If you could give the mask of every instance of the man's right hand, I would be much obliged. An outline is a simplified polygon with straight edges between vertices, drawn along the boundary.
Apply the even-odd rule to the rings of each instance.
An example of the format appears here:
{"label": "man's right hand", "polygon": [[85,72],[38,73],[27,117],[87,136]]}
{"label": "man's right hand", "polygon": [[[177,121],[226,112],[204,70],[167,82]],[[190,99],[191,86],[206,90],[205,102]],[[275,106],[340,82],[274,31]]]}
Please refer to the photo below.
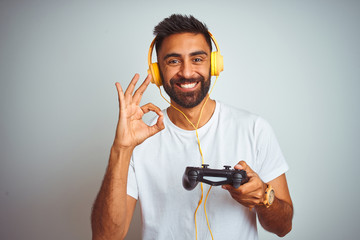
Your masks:
{"label": "man's right hand", "polygon": [[[148,138],[165,128],[163,121],[163,114],[158,107],[150,103],[143,106],[139,106],[142,96],[150,82],[152,75],[148,75],[147,77],[138,89],[133,93],[137,82],[139,78],[139,74],[135,74],[124,94],[121,86],[118,82],[115,84],[118,92],[119,106],[119,118],[115,138],[113,147],[123,149],[132,149],[134,148]],[[150,111],[153,111],[159,116],[156,123],[152,126],[148,126],[142,119],[143,115]]]}
{"label": "man's right hand", "polygon": [[[127,194],[127,183],[129,164],[132,152],[135,147],[151,136],[164,129],[163,118],[163,114],[160,109],[152,104],[147,104],[141,107],[139,105],[143,94],[150,82],[151,76],[148,76],[138,89],[134,92],[136,84],[139,78],[138,74],[135,75],[124,93],[119,83],[115,83],[118,92],[119,106],[119,118],[114,142],[110,154],[109,162],[101,187],[94,204],[91,217],[92,225],[93,240],[104,239],[124,239],[129,228],[131,220],[136,204],[136,199]],[[145,124],[142,119],[143,115],[149,111],[153,111],[159,116],[157,121],[152,127]]]}

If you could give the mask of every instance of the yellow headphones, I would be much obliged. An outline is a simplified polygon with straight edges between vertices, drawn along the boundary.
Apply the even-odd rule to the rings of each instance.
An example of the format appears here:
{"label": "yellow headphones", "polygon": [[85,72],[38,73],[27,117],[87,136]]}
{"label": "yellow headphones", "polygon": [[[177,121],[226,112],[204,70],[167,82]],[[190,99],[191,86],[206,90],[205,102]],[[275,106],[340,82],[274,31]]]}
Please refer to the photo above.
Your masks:
{"label": "yellow headphones", "polygon": [[[209,34],[216,47],[217,51],[212,52],[211,55],[211,76],[219,76],[220,72],[223,71],[223,57],[220,53],[220,51],[216,40],[213,35],[209,32]],[[152,63],[152,54],[156,38],[157,37],[155,37],[150,46],[148,54],[148,62],[149,66],[148,73],[152,75],[152,78],[151,82],[155,84],[159,87],[162,85],[162,81],[159,68],[158,63]]]}

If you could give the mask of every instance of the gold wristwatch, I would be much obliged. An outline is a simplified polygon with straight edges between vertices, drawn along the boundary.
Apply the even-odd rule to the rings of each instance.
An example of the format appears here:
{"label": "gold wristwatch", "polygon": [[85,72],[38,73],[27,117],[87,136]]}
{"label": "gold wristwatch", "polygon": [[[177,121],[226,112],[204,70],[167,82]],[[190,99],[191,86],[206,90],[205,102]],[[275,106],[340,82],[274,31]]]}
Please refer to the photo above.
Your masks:
{"label": "gold wristwatch", "polygon": [[267,184],[267,189],[265,191],[265,198],[263,202],[263,203],[267,208],[271,206],[274,201],[275,197],[275,192],[271,185]]}

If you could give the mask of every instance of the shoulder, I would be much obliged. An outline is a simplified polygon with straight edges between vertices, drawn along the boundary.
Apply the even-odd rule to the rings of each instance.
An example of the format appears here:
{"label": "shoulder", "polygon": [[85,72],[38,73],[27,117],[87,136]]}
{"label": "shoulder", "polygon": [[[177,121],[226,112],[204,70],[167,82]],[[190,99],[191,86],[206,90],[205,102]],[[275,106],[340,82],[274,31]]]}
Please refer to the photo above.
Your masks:
{"label": "shoulder", "polygon": [[219,117],[223,119],[224,120],[228,119],[229,120],[234,120],[251,123],[255,124],[256,122],[261,121],[259,122],[265,121],[257,114],[251,112],[247,110],[240,108],[234,106],[220,101],[216,101],[219,106]]}
{"label": "shoulder", "polygon": [[250,119],[255,119],[259,116],[258,115],[244,109],[231,105],[227,103],[222,102],[217,100],[216,102],[218,105],[220,114],[225,115],[229,117],[234,117]]}
{"label": "shoulder", "polygon": [[259,115],[251,112],[231,105],[220,101],[216,101],[219,106],[219,110],[218,115],[222,125],[228,126],[234,123],[241,126],[246,127],[250,130],[256,135],[264,131],[272,131],[271,126],[268,121]]}

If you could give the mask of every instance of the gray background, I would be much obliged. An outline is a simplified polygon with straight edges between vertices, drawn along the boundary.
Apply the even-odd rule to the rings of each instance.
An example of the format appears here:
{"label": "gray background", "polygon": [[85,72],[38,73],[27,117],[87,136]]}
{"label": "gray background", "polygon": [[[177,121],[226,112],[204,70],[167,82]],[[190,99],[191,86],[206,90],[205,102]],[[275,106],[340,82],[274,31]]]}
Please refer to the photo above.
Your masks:
{"label": "gray background", "polygon": [[[120,81],[125,88],[136,71],[145,77],[147,68],[147,53],[152,37],[152,29],[159,21],[173,13],[192,14],[206,23],[217,39],[225,62],[225,70],[221,75],[212,97],[259,114],[272,124],[291,168],[287,175],[295,210],[293,230],[285,239],[356,239],[359,235],[358,219],[360,215],[359,198],[359,127],[360,17],[359,1],[187,1],[58,1],[52,0],[12,1],[0,1],[0,239],[87,239],[91,238],[90,211],[105,171],[117,121],[118,108],[115,82]],[[162,108],[168,105],[160,98],[157,88],[152,84],[144,95],[143,103],[152,102]],[[127,239],[138,239],[140,235],[140,218],[138,208]],[[260,239],[278,239],[274,236],[260,229]]]}

